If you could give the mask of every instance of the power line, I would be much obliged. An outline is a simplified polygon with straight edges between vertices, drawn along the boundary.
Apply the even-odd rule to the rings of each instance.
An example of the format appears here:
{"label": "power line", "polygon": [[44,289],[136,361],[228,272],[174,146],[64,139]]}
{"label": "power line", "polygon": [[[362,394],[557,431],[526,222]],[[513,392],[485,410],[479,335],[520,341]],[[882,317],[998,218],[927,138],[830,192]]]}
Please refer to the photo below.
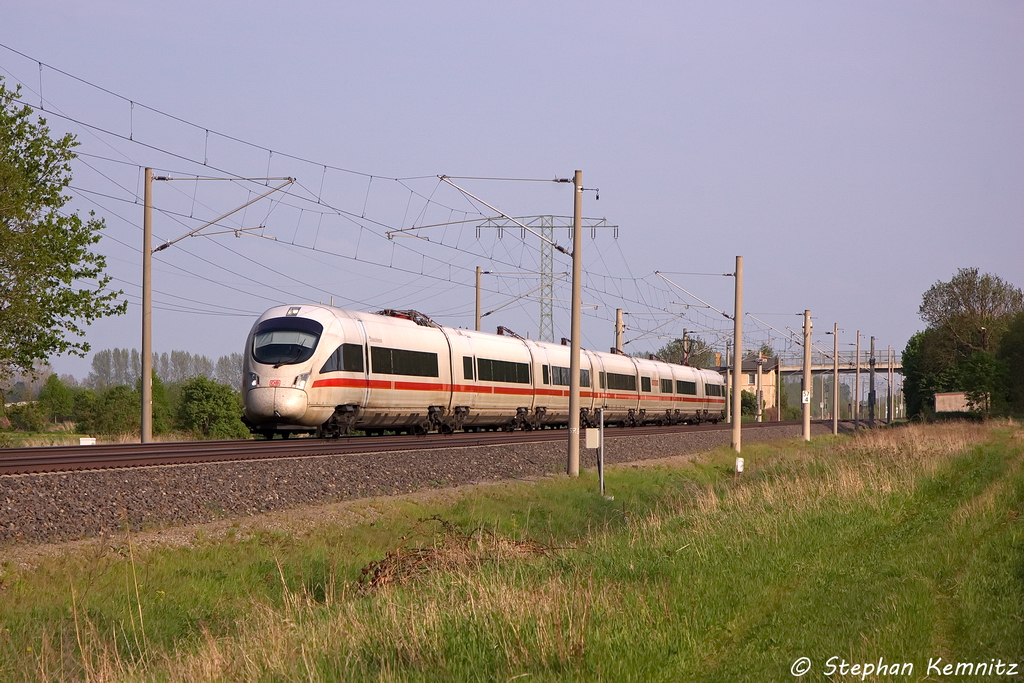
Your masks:
{"label": "power line", "polygon": [[[316,192],[302,183],[296,183],[308,197],[289,191],[286,196],[299,202],[309,202],[314,207],[283,200],[269,205],[268,216],[278,207],[287,207],[300,213],[299,220],[305,211],[322,216],[333,214],[350,221],[360,229],[378,237],[385,238],[371,226],[387,229],[393,226],[365,215],[366,201],[373,186],[373,179],[384,180],[397,183],[409,193],[404,222],[409,213],[413,196],[425,201],[418,212],[421,217],[431,207],[467,214],[474,213],[483,217],[478,211],[462,211],[437,201],[434,197],[441,182],[436,183],[429,197],[409,185],[410,181],[430,179],[437,176],[416,176],[392,178],[313,161],[307,158],[282,152],[213,130],[156,108],[142,104],[89,81],[43,63],[0,43],[4,48],[40,65],[40,84],[42,80],[44,67],[117,98],[128,104],[132,111],[131,127],[127,136],[109,127],[90,123],[58,110],[53,106],[48,106],[40,87],[39,94],[41,111],[59,117],[93,132],[97,139],[103,142],[99,135],[103,135],[167,155],[174,158],[228,175],[234,176],[235,180],[240,181],[245,177],[209,163],[209,138],[210,134],[268,153],[268,167],[276,156],[312,165],[321,170],[320,189]],[[193,156],[178,153],[139,139],[134,135],[134,111],[136,107],[187,125],[205,135],[204,157],[201,161]],[[397,266],[393,257],[389,264],[358,257],[358,251],[354,256],[316,247],[316,237],[311,248],[296,242],[300,222],[296,222],[296,233],[291,242],[281,241],[296,249],[306,249],[332,256],[344,258],[375,267],[382,267],[408,274],[458,284],[451,276],[451,270],[469,272],[470,266],[442,259],[404,245],[398,245],[393,248],[419,256],[422,264],[419,270]],[[612,298],[644,307],[650,312],[661,311],[671,314],[653,300],[668,300],[667,291],[654,287],[646,278],[625,277],[614,276],[608,272],[601,274],[591,271],[586,275],[590,279],[597,276],[619,283],[618,292],[613,292],[597,287],[594,281],[585,288],[592,294],[600,293],[603,305],[609,306],[608,299]],[[323,194],[327,171],[332,171],[355,175],[367,179],[367,196],[363,200],[364,209],[359,213],[347,211],[323,201]],[[496,264],[524,268],[523,260],[527,253],[533,251],[530,245],[521,243],[517,255],[511,251],[508,244],[499,240],[483,258]],[[90,193],[97,197],[139,204],[138,192],[130,190],[96,167],[82,160],[84,164],[101,177],[126,192],[133,199],[126,199],[94,190],[78,187],[74,188],[77,192]],[[269,270],[278,276],[302,286],[326,293],[327,290],[299,280],[292,275],[267,266],[214,240],[222,248],[239,257]],[[430,241],[433,245],[479,259],[481,254],[460,247],[461,231],[452,245],[443,235],[440,242]],[[185,251],[195,257],[215,267],[274,291],[287,292],[279,288],[255,280],[225,267],[220,263],[214,263]],[[135,165],[140,170],[143,165],[81,151],[80,156],[125,166]],[[531,182],[552,182],[550,179],[480,177],[459,177],[468,179]],[[195,220],[193,215],[162,209],[162,214],[183,225],[182,219]],[[225,287],[229,285],[188,271],[172,263],[167,264],[192,275]],[[598,256],[605,270],[610,271],[611,267],[605,259],[605,253],[601,252]],[[615,243],[626,269],[630,271],[629,264],[621,250],[621,245]],[[629,282],[634,293],[631,297],[622,286]],[[436,274],[440,269],[449,268],[448,278]],[[250,296],[256,296],[252,291],[233,288]],[[108,231],[106,236],[123,245],[129,245],[114,238]],[[367,306],[367,303],[349,299],[353,303]],[[121,217],[125,222],[138,228],[134,221],[129,221]],[[426,267],[427,260],[434,264],[431,270]],[[323,211],[314,206],[327,207],[331,211]],[[92,200],[98,206],[103,206],[98,201]],[[499,256],[498,250],[505,252]],[[641,288],[641,284],[646,288],[646,292]],[[462,195],[468,204],[468,198]],[[410,283],[403,286],[414,286]],[[32,89],[26,84],[26,89]],[[116,150],[117,154],[124,154]]]}

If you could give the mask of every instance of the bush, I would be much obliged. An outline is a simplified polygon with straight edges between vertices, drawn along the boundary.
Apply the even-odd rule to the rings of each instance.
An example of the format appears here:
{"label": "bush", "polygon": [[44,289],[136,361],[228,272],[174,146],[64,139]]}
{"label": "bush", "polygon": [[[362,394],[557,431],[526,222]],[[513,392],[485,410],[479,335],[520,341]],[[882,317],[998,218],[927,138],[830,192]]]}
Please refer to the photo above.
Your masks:
{"label": "bush", "polygon": [[191,379],[182,384],[178,413],[178,424],[180,428],[193,432],[197,437],[217,439],[228,439],[245,438],[250,434],[241,421],[242,406],[240,394],[230,387],[200,376]]}
{"label": "bush", "polygon": [[97,431],[96,427],[98,419],[99,398],[93,390],[89,389],[78,390],[74,393],[72,418],[76,423],[76,431],[87,433]]}
{"label": "bush", "polygon": [[128,434],[138,434],[141,420],[141,397],[139,393],[126,386],[116,386],[106,391],[98,401],[91,424],[92,429],[99,433],[107,435]]}
{"label": "bush", "polygon": [[48,412],[48,417],[58,421],[69,419],[74,413],[74,395],[71,389],[55,374],[50,374],[39,394],[39,403]]}
{"label": "bush", "polygon": [[48,418],[46,409],[37,402],[28,402],[18,405],[12,405],[8,410],[7,415],[11,422],[12,427],[17,430],[35,432],[41,432],[46,429]]}
{"label": "bush", "polygon": [[[170,431],[173,413],[172,400],[168,386],[160,378],[153,370],[152,375],[152,434],[162,434]],[[142,387],[140,378],[135,385],[135,389],[141,397]]]}

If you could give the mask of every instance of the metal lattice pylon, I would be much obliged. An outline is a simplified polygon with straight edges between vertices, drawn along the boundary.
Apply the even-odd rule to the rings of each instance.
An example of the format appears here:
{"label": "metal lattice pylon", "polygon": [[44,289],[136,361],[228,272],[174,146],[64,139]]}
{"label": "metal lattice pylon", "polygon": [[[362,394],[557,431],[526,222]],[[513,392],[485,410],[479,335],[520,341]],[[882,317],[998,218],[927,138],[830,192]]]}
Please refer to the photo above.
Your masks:
{"label": "metal lattice pylon", "polygon": [[541,216],[540,234],[544,238],[541,242],[540,269],[541,285],[539,296],[540,302],[539,330],[538,337],[539,341],[554,342],[553,307],[553,290],[554,272],[553,245],[554,235],[553,216]]}
{"label": "metal lattice pylon", "polygon": [[[496,229],[498,239],[502,239],[504,230],[521,229],[521,237],[526,240],[527,232],[521,225],[527,226],[541,236],[539,271],[540,284],[537,297],[540,302],[539,328],[538,339],[541,341],[554,342],[553,310],[554,292],[554,255],[555,227],[569,229],[569,238],[571,242],[572,217],[549,215],[540,215],[515,218],[489,218],[482,221],[475,227],[478,240],[483,229]],[[584,217],[581,222],[584,230],[589,229],[594,239],[598,229],[612,229],[614,238],[618,239],[618,226],[608,224],[605,218],[588,218]]]}

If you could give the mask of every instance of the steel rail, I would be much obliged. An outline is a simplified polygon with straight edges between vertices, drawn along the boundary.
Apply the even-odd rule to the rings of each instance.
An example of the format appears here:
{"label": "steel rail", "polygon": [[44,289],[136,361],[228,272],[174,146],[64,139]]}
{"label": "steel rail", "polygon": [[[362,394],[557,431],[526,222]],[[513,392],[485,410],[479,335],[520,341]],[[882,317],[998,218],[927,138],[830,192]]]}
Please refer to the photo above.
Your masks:
{"label": "steel rail", "polygon": [[[15,448],[0,450],[0,475],[65,472],[147,466],[176,465],[275,458],[289,458],[453,448],[464,448],[566,440],[565,429],[545,429],[525,432],[481,432],[444,435],[432,434],[421,436],[348,436],[337,439],[298,438],[294,439],[180,442],[167,442]],[[605,430],[606,438],[621,438],[691,432],[729,430],[730,424],[717,424],[639,427]],[[798,425],[798,422],[766,422],[744,424],[745,429]]]}

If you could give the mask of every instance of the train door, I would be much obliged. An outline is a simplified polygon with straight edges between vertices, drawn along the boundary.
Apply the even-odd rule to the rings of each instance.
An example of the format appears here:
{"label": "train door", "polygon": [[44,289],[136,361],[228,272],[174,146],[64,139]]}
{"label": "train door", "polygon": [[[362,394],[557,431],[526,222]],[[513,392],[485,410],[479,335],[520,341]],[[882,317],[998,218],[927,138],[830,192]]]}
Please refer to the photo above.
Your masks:
{"label": "train door", "polygon": [[462,428],[474,431],[482,420],[477,392],[477,379],[474,344],[471,336],[458,329],[444,328],[443,330],[448,339],[450,352],[451,384],[450,400],[448,414],[455,429]]}
{"label": "train door", "polygon": [[595,353],[581,349],[580,368],[580,408],[587,410],[588,415],[592,416],[590,421],[596,425],[597,410],[602,405],[598,397],[598,393],[595,387],[595,380],[597,379],[600,365],[600,357]]}
{"label": "train door", "polygon": [[[595,413],[599,409],[605,410],[605,420],[608,421],[607,408],[607,402],[605,398],[605,385],[606,370],[604,360],[604,356],[596,353],[588,353],[591,367],[590,380],[591,387],[589,387],[591,403],[591,411]],[[581,386],[581,395],[583,390]]]}
{"label": "train door", "polygon": [[364,410],[369,404],[370,393],[369,375],[370,371],[369,356],[369,346],[367,342],[367,335],[365,327],[361,319],[356,318],[355,320],[358,336],[358,340],[353,338],[352,342],[359,343],[362,348],[363,362],[363,392],[361,405]]}
{"label": "train door", "polygon": [[394,426],[420,429],[433,426],[440,408],[449,404],[451,379],[450,352],[444,334],[437,328],[421,326],[412,321],[369,315],[362,317],[369,348],[369,391],[367,414],[376,426]]}

